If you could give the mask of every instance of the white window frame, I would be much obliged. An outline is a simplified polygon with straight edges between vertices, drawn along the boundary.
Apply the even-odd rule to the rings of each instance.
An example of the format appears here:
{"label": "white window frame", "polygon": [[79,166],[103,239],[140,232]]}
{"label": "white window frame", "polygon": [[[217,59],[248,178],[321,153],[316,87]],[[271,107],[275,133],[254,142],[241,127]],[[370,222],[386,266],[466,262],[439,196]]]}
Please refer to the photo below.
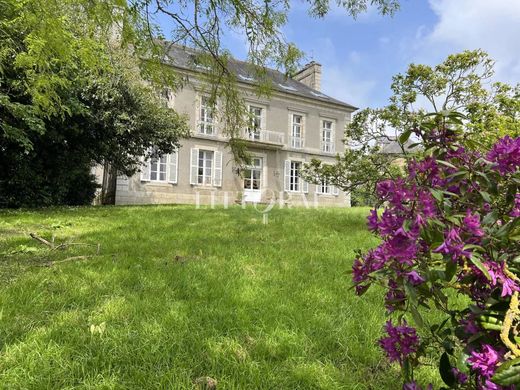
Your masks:
{"label": "white window frame", "polygon": [[209,104],[209,97],[205,95],[199,95],[199,103],[197,109],[197,115],[198,119],[197,124],[197,133],[200,134],[210,136],[215,136],[217,133],[216,128],[215,111],[216,111],[215,107],[211,107]]}
{"label": "white window frame", "polygon": [[[265,126],[264,122],[265,112],[265,108],[258,105],[250,104],[248,106],[249,124],[247,130],[247,134],[249,139],[254,140],[261,140],[261,132]],[[259,110],[259,115],[253,112],[253,110]],[[256,122],[256,121],[258,121],[258,126]]]}
{"label": "white window frame", "polygon": [[[299,174],[303,168],[304,161],[292,159],[290,160],[285,160],[284,173],[284,189],[286,192],[301,193],[308,193],[308,183],[304,180],[303,180]],[[298,169],[295,168],[299,165]]]}
{"label": "white window frame", "polygon": [[328,183],[329,182],[325,179],[321,179],[321,183],[320,184],[316,184],[316,193],[320,195],[324,195],[337,196],[339,195],[339,191],[337,187],[333,185]]}
{"label": "white window frame", "polygon": [[[264,172],[264,158],[260,156],[252,156],[252,161],[257,160],[261,161],[259,165],[251,164],[253,165],[248,165],[245,169],[245,171],[250,171],[250,175],[248,178],[244,173],[243,188],[245,190],[256,191],[260,191],[264,186],[263,180]],[[257,189],[253,188],[252,189],[254,180],[259,180],[259,186]],[[258,171],[260,175],[258,179],[254,179],[253,171]],[[245,187],[246,180],[249,180],[251,184],[249,188]]]}
{"label": "white window frame", "polygon": [[[335,121],[328,119],[321,119],[321,151],[327,153],[335,153]],[[330,128],[326,127],[326,123],[330,124]],[[328,133],[328,137],[324,136]]]}
{"label": "white window frame", "polygon": [[[197,180],[197,184],[203,186],[213,186],[214,158],[214,151],[200,149],[198,155],[198,165]],[[201,158],[202,160],[202,166],[201,163]]]}
{"label": "white window frame", "polygon": [[[305,115],[302,113],[290,113],[289,127],[290,135],[290,147],[297,149],[304,149],[305,125]],[[299,129],[299,136],[294,135],[297,133],[296,129]],[[299,122],[295,121],[296,117],[300,118]]]}
{"label": "white window frame", "polygon": [[[170,154],[162,155],[155,158],[151,158],[146,161],[142,157],[142,166],[140,179],[142,182],[159,183],[166,183],[177,184],[178,172],[178,150]],[[161,166],[164,166],[164,179],[160,178],[161,170]],[[152,164],[157,164],[156,170],[152,171]],[[152,180],[152,173],[155,172],[156,176]]]}
{"label": "white window frame", "polygon": [[[222,162],[223,156],[222,152],[216,150],[204,148],[191,148],[191,155],[190,182],[191,185],[208,187],[222,187],[222,175],[223,171],[222,166]],[[202,167],[200,162],[202,156]],[[211,155],[211,159],[207,157]],[[209,168],[209,174],[207,173]],[[201,168],[202,170],[202,176],[201,173]]]}

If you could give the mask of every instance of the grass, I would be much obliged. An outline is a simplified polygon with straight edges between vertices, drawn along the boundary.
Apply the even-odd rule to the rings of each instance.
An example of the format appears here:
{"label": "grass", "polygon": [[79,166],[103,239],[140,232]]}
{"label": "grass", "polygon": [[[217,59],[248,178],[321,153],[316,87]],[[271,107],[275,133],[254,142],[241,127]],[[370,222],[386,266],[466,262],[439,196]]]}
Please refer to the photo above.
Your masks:
{"label": "grass", "polygon": [[[137,207],[76,208],[29,211],[0,211],[0,388],[17,389],[99,388],[106,389],[192,389],[197,378],[208,376],[218,381],[218,389],[398,389],[400,385],[397,367],[388,365],[376,345],[384,319],[381,291],[371,290],[361,299],[353,295],[349,273],[355,249],[366,249],[378,243],[365,229],[366,209],[332,210],[272,210],[268,225],[262,225],[262,214],[251,208],[209,209],[199,210],[185,206],[147,206]],[[54,234],[56,243],[69,242],[95,244],[51,251],[28,236],[30,231],[50,240]],[[97,242],[101,248],[98,256],[59,263],[57,261],[76,256],[95,254]],[[430,372],[419,374],[428,380]]]}

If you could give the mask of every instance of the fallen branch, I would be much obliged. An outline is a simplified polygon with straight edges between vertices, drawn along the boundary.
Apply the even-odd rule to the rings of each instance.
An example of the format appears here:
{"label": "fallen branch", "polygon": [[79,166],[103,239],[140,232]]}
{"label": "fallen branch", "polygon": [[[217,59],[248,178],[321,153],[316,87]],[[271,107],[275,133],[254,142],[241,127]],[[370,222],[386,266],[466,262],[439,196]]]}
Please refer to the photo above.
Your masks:
{"label": "fallen branch", "polygon": [[30,233],[29,235],[34,239],[42,244],[54,249],[54,244],[46,240],[41,237],[40,237],[34,233]]}
{"label": "fallen branch", "polygon": [[94,255],[82,255],[80,256],[74,256],[66,258],[62,260],[54,261],[50,261],[46,263],[45,262],[45,266],[50,266],[67,262],[77,260],[85,260],[94,257]]}
{"label": "fallen branch", "polygon": [[97,248],[96,250],[96,254],[99,254],[100,250],[100,244],[80,243],[63,243],[54,247],[53,250],[64,249],[68,248],[70,246],[93,246]]}

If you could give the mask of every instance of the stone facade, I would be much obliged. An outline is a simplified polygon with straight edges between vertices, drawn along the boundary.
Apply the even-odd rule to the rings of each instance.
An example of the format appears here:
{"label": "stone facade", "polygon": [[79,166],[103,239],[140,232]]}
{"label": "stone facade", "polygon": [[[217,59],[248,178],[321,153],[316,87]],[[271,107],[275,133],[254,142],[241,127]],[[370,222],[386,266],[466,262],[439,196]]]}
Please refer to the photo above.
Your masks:
{"label": "stone facade", "polygon": [[162,165],[156,161],[155,165],[145,164],[143,172],[132,177],[119,177],[117,183],[116,204],[178,203],[223,205],[243,202],[275,202],[279,205],[350,206],[349,195],[328,186],[316,186],[295,178],[295,169],[314,158],[333,163],[335,154],[344,152],[343,130],[355,107],[341,103],[334,99],[326,100],[326,96],[316,91],[320,98],[313,98],[288,91],[274,90],[269,100],[258,97],[250,83],[240,83],[240,88],[251,111],[257,115],[258,121],[253,133],[244,131],[244,136],[248,141],[248,147],[255,159],[255,166],[242,173],[233,163],[227,140],[217,122],[212,123],[210,134],[201,134],[201,122],[209,122],[201,110],[204,105],[204,92],[197,80],[196,72],[187,72],[190,82],[174,96],[170,96],[169,106],[180,112],[188,115],[192,132],[191,137],[183,141],[175,156],[169,156],[163,160]]}

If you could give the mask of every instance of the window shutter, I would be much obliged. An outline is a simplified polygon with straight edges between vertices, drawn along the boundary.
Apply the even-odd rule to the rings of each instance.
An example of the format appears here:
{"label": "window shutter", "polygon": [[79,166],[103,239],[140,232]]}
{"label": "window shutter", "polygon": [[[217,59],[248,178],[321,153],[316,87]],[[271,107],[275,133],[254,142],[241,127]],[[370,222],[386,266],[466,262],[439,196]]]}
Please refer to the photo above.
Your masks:
{"label": "window shutter", "polygon": [[150,161],[148,160],[149,161],[144,160],[144,157],[142,157],[141,161],[141,169],[140,180],[143,181],[150,181]]}
{"label": "window shutter", "polygon": [[176,184],[177,183],[178,169],[178,155],[177,151],[174,152],[168,155],[168,182]]}
{"label": "window shutter", "polygon": [[291,165],[291,161],[289,160],[285,160],[284,173],[284,190],[286,191],[290,191],[290,177]]}
{"label": "window shutter", "polygon": [[339,194],[339,190],[336,186],[332,186],[332,194],[336,196],[340,195]]}
{"label": "window shutter", "polygon": [[304,193],[308,193],[309,189],[308,187],[308,183],[301,178],[299,180],[301,181],[302,185],[302,190]]}
{"label": "window shutter", "polygon": [[222,152],[218,151],[214,151],[214,160],[213,181],[213,185],[217,187],[221,187],[222,185]]}
{"label": "window shutter", "polygon": [[190,169],[190,184],[194,185],[198,184],[197,175],[198,177],[198,163],[199,149],[197,148],[192,148],[191,151],[191,156],[190,160],[191,164]]}
{"label": "window shutter", "polygon": [[266,114],[267,108],[265,107],[263,107],[261,111],[261,130],[267,130]]}
{"label": "window shutter", "polygon": [[321,194],[321,186],[322,185],[318,184],[317,183],[315,191],[317,194]]}

